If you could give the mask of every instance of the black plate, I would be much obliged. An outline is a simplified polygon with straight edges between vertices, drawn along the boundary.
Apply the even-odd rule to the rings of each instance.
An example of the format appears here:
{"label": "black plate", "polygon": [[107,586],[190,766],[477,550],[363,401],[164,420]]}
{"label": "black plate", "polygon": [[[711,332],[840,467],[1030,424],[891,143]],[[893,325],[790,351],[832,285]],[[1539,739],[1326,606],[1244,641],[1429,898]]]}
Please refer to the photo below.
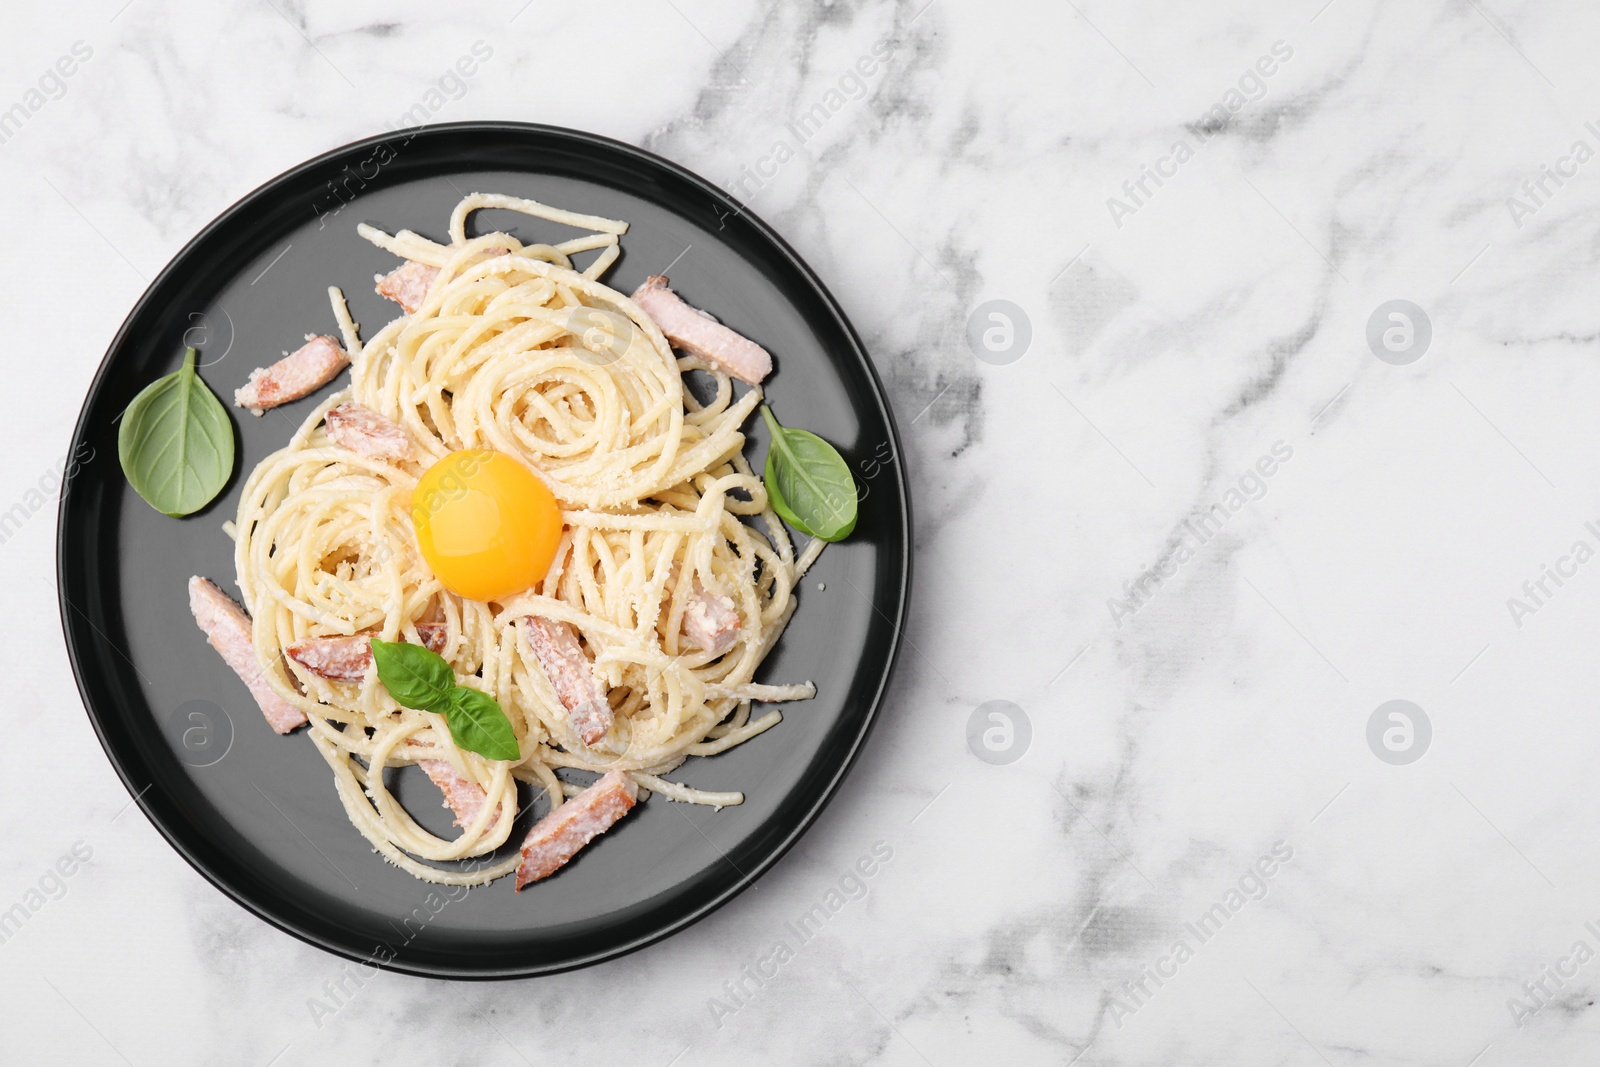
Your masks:
{"label": "black plate", "polygon": [[[118,333],[91,387],[74,435],[84,463],[64,492],[59,519],[58,574],[65,636],[83,700],[109,759],[150,820],[194,867],[235,900],[283,930],[330,951],[412,973],[464,977],[518,977],[584,966],[638,948],[697,921],[753,882],[794,843],[835,791],[865,739],[889,680],[909,595],[909,506],[901,453],[884,391],[851,326],[818,278],[771,229],[703,179],[641,150],[586,133],[522,124],[463,123],[371,138],[303,164],[251,193],[201,232],[156,279]],[[745,805],[718,811],[653,799],[552,879],[517,894],[507,878],[453,900],[384,862],[345,818],[329,770],[305,735],[274,736],[243,686],[208,646],[187,612],[186,578],[201,573],[234,592],[231,544],[218,527],[235,513],[244,472],[288,439],[315,397],[253,417],[234,407],[242,469],[213,506],[181,521],[160,516],[127,487],[116,460],[116,418],[140,387],[178,366],[185,339],[202,347],[202,375],[222,398],[308,332],[337,333],[324,290],[339,284],[368,336],[397,312],[370,284],[396,262],[355,235],[358,221],[445,239],[449,209],[470,191],[503,192],[632,223],[607,282],[627,292],[651,273],[667,272],[684,296],[765,345],[777,358],[767,395],[781,419],[835,441],[866,487],[860,522],[849,541],[830,547],[803,584],[798,611],[758,679],[817,682],[819,694],[758,740],[712,759],[692,760],[673,777],[704,788],[746,790]],[[401,798],[425,826],[448,835],[449,816],[423,781],[400,783]],[[525,239],[571,232],[507,212],[479,213],[476,231],[508,227]],[[754,419],[752,459],[764,457],[765,429]]]}

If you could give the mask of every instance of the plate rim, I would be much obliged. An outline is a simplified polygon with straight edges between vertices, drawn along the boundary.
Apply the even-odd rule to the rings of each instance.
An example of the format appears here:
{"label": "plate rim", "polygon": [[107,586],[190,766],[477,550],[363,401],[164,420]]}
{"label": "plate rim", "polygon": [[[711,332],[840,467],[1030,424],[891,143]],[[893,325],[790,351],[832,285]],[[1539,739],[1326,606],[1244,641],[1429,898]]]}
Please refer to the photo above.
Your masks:
{"label": "plate rim", "polygon": [[913,561],[912,506],[906,456],[888,393],[857,331],[821,278],[774,228],[725,191],[684,166],[641,147],[611,137],[557,125],[499,120],[475,120],[433,124],[384,132],[342,144],[292,166],[252,188],[209,221],[173,255],[145,288],[114,334],[87,389],[70,438],[73,449],[83,442],[91,409],[105,385],[114,357],[125,345],[135,322],[198,246],[232,222],[258,200],[310,170],[392,141],[466,134],[519,137],[531,135],[567,140],[581,147],[630,157],[644,166],[662,169],[710,197],[713,203],[741,216],[794,268],[842,330],[853,356],[871,385],[870,401],[880,412],[896,462],[891,466],[899,491],[900,570],[885,664],[844,756],[817,797],[762,858],[720,892],[655,929],[614,945],[554,962],[529,961],[526,965],[474,968],[420,963],[397,954],[384,961],[307,930],[258,902],[189,849],[180,828],[173,825],[146,800],[157,781],[138,787],[123,755],[109,742],[83,669],[81,628],[72,621],[72,612],[84,613],[67,599],[67,516],[75,479],[65,481],[56,510],[55,554],[58,612],[76,688],[99,745],[132,799],[166,843],[209,883],[236,904],[278,930],[337,957],[416,977],[493,981],[552,975],[591,966],[636,952],[683,931],[729,903],[772,869],[816,822],[855,765],[881,713],[899,662],[911,600]]}

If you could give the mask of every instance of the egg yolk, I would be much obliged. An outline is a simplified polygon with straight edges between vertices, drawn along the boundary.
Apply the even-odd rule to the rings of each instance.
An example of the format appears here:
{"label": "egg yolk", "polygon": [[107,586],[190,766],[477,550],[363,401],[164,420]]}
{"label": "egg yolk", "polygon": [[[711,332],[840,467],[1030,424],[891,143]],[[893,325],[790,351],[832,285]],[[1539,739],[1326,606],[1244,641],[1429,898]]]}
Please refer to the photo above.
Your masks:
{"label": "egg yolk", "polygon": [[424,473],[412,497],[411,511],[419,547],[430,569],[446,588],[465,598],[480,601],[500,600],[528,589],[547,575],[564,528],[560,511],[551,491],[527,466],[507,454],[490,450],[461,450],[442,458]]}

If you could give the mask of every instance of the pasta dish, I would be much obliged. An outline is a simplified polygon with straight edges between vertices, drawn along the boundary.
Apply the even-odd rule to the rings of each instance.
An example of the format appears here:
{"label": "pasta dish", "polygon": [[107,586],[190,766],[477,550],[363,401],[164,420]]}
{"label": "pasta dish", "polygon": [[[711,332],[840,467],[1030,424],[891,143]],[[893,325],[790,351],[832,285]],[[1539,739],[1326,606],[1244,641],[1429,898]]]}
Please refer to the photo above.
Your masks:
{"label": "pasta dish", "polygon": [[[234,399],[256,413],[314,393],[349,366],[348,383],[314,405],[285,445],[253,467],[231,524],[239,604],[205,577],[190,580],[191,607],[206,636],[247,684],[278,733],[305,725],[352,823],[385,858],[421,880],[478,885],[517,872],[517,888],[548,875],[648,796],[717,807],[740,804],[744,794],[696,789],[689,757],[720,754],[776,726],[781,712],[757,706],[814,696],[812,684],[760,685],[753,679],[796,608],[795,585],[826,543],[816,536],[798,556],[764,478],[745,457],[745,426],[757,412],[771,356],[683,300],[657,276],[628,296],[602,282],[628,224],[501,195],[471,194],[453,209],[446,242],[359,226],[361,236],[405,261],[377,284],[404,312],[363,341],[338,288],[329,291],[339,335],[308,336],[303,347],[253,374]],[[454,814],[459,833],[445,838],[427,830],[396,801],[394,775],[410,764],[422,768]],[[473,211],[505,208],[578,231],[560,244],[524,244],[506,232],[467,235]],[[506,853],[522,808],[517,788],[549,805],[517,852]],[[572,257],[598,253],[582,270]]]}

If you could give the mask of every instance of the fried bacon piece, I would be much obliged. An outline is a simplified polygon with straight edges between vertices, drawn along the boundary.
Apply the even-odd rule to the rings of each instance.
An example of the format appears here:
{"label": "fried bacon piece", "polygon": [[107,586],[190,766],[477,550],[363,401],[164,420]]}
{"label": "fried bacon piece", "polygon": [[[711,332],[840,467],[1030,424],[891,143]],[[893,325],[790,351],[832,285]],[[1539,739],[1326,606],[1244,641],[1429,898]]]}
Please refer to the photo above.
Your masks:
{"label": "fried bacon piece", "polygon": [[669,286],[665,276],[651,276],[632,295],[632,300],[647,313],[673,345],[751,384],[759,384],[772,370],[772,357],[765,349],[727,327],[708,314],[684,302]]}
{"label": "fried bacon piece", "polygon": [[741,628],[741,620],[732,598],[715,594],[703,588],[696,578],[696,591],[686,607],[682,622],[682,633],[692,645],[715,655],[722,655],[735,643]]}
{"label": "fried bacon piece", "polygon": [[286,734],[308,721],[304,713],[273,690],[258,665],[253,644],[251,619],[241,607],[211,581],[194,575],[188,582],[191,613],[212,646],[249,689],[271,727],[279,734]]}
{"label": "fried bacon piece", "polygon": [[[418,764],[444,795],[446,804],[455,814],[455,824],[464,829],[471,825],[488,799],[484,790],[475,782],[459,773],[449,761],[441,759],[419,760]],[[491,814],[489,824],[493,823],[498,814]]]}
{"label": "fried bacon piece", "polygon": [[[330,680],[361,681],[371,663],[370,632],[353,635],[306,638],[287,647],[284,652],[290,659],[312,673]],[[424,645],[432,652],[442,651],[448,636],[448,627],[442,623],[418,623],[416,627]]]}
{"label": "fried bacon piece", "polygon": [[402,427],[380,414],[360,404],[347,402],[328,411],[324,417],[325,430],[329,438],[338,444],[362,455],[385,460],[404,460],[411,454],[411,440]]}
{"label": "fried bacon piece", "polygon": [[580,647],[574,629],[568,624],[529,615],[524,618],[524,632],[530,647],[568,714],[573,726],[586,745],[592,745],[599,741],[611,727],[613,718],[606,691]]}
{"label": "fried bacon piece", "polygon": [[253,370],[246,385],[235,391],[235,404],[249,409],[258,416],[268,409],[304,397],[327,383],[349,364],[349,357],[336,339],[325,335],[307,335],[305,345],[268,367]]}
{"label": "fried bacon piece", "polygon": [[545,878],[561,867],[594,838],[608,830],[635,806],[638,794],[637,784],[622,770],[613,770],[542,819],[532,827],[521,848],[523,860],[516,873],[516,887],[519,892],[527,884]]}
{"label": "fried bacon piece", "polygon": [[386,276],[376,276],[375,292],[396,302],[408,313],[414,313],[423,303],[433,283],[439,274],[439,269],[416,261],[408,260]]}

